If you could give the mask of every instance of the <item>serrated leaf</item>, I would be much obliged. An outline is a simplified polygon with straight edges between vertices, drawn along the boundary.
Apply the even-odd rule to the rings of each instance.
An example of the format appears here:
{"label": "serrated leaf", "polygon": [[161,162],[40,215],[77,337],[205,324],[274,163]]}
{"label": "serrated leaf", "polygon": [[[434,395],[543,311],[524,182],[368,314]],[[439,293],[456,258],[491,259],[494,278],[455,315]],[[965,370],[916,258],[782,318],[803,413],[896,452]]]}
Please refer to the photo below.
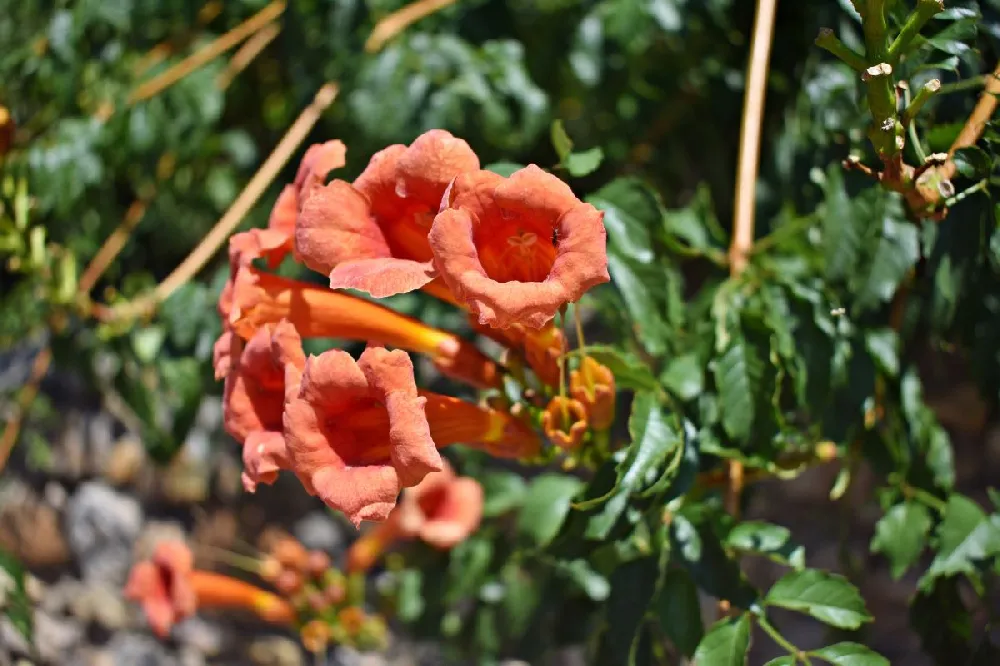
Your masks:
{"label": "serrated leaf", "polygon": [[607,500],[601,512],[590,519],[586,532],[586,538],[602,540],[606,537],[626,507],[630,496],[656,481],[660,477],[661,466],[683,441],[673,422],[665,412],[656,395],[646,392],[637,394],[633,402],[628,426],[632,441],[625,456],[616,468],[617,481],[609,496],[580,504],[578,508],[587,508]]}
{"label": "serrated leaf", "polygon": [[749,436],[754,422],[756,407],[755,403],[760,375],[761,362],[753,348],[741,334],[732,335],[728,349],[717,359],[714,371],[716,385],[719,395],[722,424],[728,435],[737,441],[745,441]]}
{"label": "serrated leaf", "polygon": [[513,472],[505,471],[490,471],[482,477],[481,482],[484,492],[483,515],[489,517],[500,515],[509,511],[519,506],[524,498],[527,488],[527,484],[521,476]]}
{"label": "serrated leaf", "polygon": [[546,546],[557,534],[571,508],[571,500],[583,485],[581,481],[573,477],[555,474],[543,474],[532,481],[524,498],[517,522],[517,531],[522,539],[539,548]]}
{"label": "serrated leaf", "polygon": [[666,573],[658,597],[654,603],[654,608],[662,630],[681,653],[690,658],[704,635],[704,627],[702,619],[697,587],[689,574],[681,569],[673,568]]}
{"label": "serrated leaf", "polygon": [[866,348],[882,372],[891,377],[899,376],[899,338],[896,332],[890,328],[881,328],[865,331],[865,344]]}
{"label": "serrated leaf", "polygon": [[977,563],[1000,553],[1000,520],[986,516],[982,509],[970,499],[958,494],[954,494],[949,497],[942,521],[937,529],[938,553],[927,572],[920,582],[920,586],[926,589],[935,578],[942,576],[950,576],[962,573],[973,574]]}
{"label": "serrated leaf", "polygon": [[864,216],[858,215],[844,186],[841,169],[838,164],[827,171],[825,181],[825,199],[822,214],[823,242],[826,265],[826,277],[831,280],[838,280],[848,277],[856,266],[862,247],[862,225],[865,221]]}
{"label": "serrated leaf", "polygon": [[574,177],[580,178],[588,175],[597,170],[603,161],[604,157],[604,151],[599,147],[595,147],[584,151],[571,153],[563,159],[563,164],[569,173]]}
{"label": "serrated leaf", "polygon": [[720,621],[711,627],[698,646],[692,661],[700,666],[745,666],[750,638],[750,619],[746,613],[736,618],[728,618]]}
{"label": "serrated leaf", "polygon": [[865,646],[854,642],[842,642],[813,651],[808,654],[824,660],[836,666],[889,666],[890,662],[884,657]]}
{"label": "serrated leaf", "polygon": [[671,359],[661,375],[661,380],[664,386],[675,395],[683,400],[692,400],[702,392],[704,387],[704,368],[699,358],[693,354],[689,354]]}
{"label": "serrated leaf", "polygon": [[651,230],[662,224],[663,212],[655,192],[641,180],[634,178],[618,178],[586,198],[588,202],[604,212],[604,222],[608,235],[609,243],[618,254],[643,264],[649,264],[655,256],[652,249]]}
{"label": "serrated leaf", "polygon": [[929,531],[932,525],[932,519],[929,510],[918,502],[908,500],[891,508],[876,524],[876,530],[870,546],[871,551],[882,553],[889,559],[892,577],[898,579],[916,561],[926,544]]}
{"label": "serrated leaf", "polygon": [[659,302],[650,286],[662,282],[663,276],[657,276],[656,266],[642,266],[621,257],[612,251],[608,253],[608,268],[614,284],[622,298],[632,323],[633,330],[647,352],[655,356],[663,354],[666,350],[666,340],[670,332],[664,319],[665,307]]}
{"label": "serrated leaf", "polygon": [[762,555],[782,564],[798,569],[803,569],[805,565],[805,552],[803,547],[793,541],[790,531],[785,527],[760,521],[746,521],[738,524],[730,531],[724,544],[729,548],[744,552]]}
{"label": "serrated leaf", "polygon": [[557,119],[552,123],[550,130],[550,139],[560,161],[565,162],[567,158],[573,150],[573,142],[569,137],[561,120]]}
{"label": "serrated leaf", "polygon": [[807,569],[802,571],[792,572],[782,577],[771,589],[764,600],[766,604],[804,613],[830,625],[843,629],[856,629],[872,619],[865,609],[864,601],[857,589],[845,577],[814,569]]}
{"label": "serrated leaf", "polygon": [[888,302],[896,292],[898,286],[919,257],[919,235],[916,227],[902,218],[897,206],[887,207],[881,222],[881,231],[875,240],[876,248],[867,277],[859,289],[856,301],[857,308],[864,309],[873,306],[880,302]]}
{"label": "serrated leaf", "polygon": [[610,369],[615,378],[616,388],[652,391],[659,390],[659,383],[648,366],[631,353],[608,346],[588,346],[582,351],[595,360]]}

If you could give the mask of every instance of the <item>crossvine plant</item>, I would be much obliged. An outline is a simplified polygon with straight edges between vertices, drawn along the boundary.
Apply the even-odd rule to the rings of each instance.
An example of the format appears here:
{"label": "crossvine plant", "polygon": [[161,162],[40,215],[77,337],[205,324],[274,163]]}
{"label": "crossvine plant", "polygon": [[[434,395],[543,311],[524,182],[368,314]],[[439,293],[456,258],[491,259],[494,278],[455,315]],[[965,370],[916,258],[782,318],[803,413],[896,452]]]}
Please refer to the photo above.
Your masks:
{"label": "crossvine plant", "polygon": [[[307,81],[339,80],[340,97],[314,135],[319,151],[298,156],[274,207],[254,206],[249,231],[234,236],[213,280],[163,290],[159,273],[108,278],[101,297],[90,294],[100,276],[75,277],[101,242],[64,227],[71,211],[101,220],[116,182],[131,184],[133,217],[185,207],[202,218],[236,198],[235,174],[256,161],[254,138],[291,119],[287,101],[260,110],[261,124],[221,117],[224,85],[198,71],[166,93],[201,148],[152,129],[167,113],[158,96],[124,110],[136,57],[83,65],[82,79],[104,81],[73,110],[86,119],[16,116],[39,105],[23,85],[0,90],[19,123],[0,181],[0,231],[9,275],[19,280],[4,300],[34,314],[0,328],[8,343],[21,336],[25,320],[51,335],[58,357],[79,349],[123,358],[109,384],[124,396],[153,454],[166,460],[177,450],[201,397],[226,377],[227,430],[243,445],[247,489],[262,493],[278,474],[296,474],[306,489],[355,522],[370,520],[343,563],[264,553],[247,564],[268,590],[200,571],[158,633],[200,607],[265,599],[314,652],[335,644],[382,646],[385,620],[442,644],[449,656],[489,664],[511,656],[535,663],[562,646],[583,646],[590,664],[747,664],[889,664],[861,590],[867,573],[845,556],[837,572],[821,565],[776,512],[768,522],[746,518],[760,483],[778,487],[819,467],[837,470],[828,492],[831,515],[878,506],[868,550],[893,578],[912,586],[909,621],[927,655],[940,664],[996,664],[995,590],[1000,552],[1000,496],[961,477],[952,436],[928,398],[927,358],[963,367],[990,415],[1000,396],[1000,231],[997,226],[995,128],[997,3],[889,0],[810,3],[751,3],[659,1],[431,3],[423,1],[428,16],[391,37],[367,29],[404,2],[281,7],[268,21],[293,35],[289,65]],[[378,369],[390,357],[362,349],[365,343],[412,351],[405,397],[421,403],[435,447],[417,446],[428,482],[387,452],[393,415]],[[542,282],[574,230],[568,210],[600,214],[607,245],[588,256],[587,274],[557,299],[506,298],[503,285]],[[341,461],[318,463],[308,424],[336,412],[298,384],[338,386],[316,361],[358,365],[367,392],[337,436],[323,435]],[[484,215],[468,192],[508,203],[495,225],[527,210],[559,214],[490,245],[487,232],[468,232],[493,291],[456,263],[456,216]],[[452,147],[411,161],[424,168],[380,176],[372,152],[428,135]],[[0,566],[0,604],[26,633],[31,627],[21,568],[4,554]],[[40,47],[8,57],[10,72],[71,53],[65,17],[46,28],[54,56]],[[135,175],[122,158],[108,159],[106,183],[87,168],[118,142],[155,167]],[[346,468],[393,469],[393,483],[365,485],[323,475],[346,461]],[[782,626],[790,611],[829,627],[822,641],[807,643]],[[95,17],[78,10],[92,28],[74,39],[127,31],[129,13]],[[150,575],[131,595],[155,610],[175,597]],[[748,578],[749,558],[766,558],[782,570],[775,582]],[[734,142],[737,116],[743,117],[738,170],[715,156]],[[826,21],[813,45],[794,42],[802,20]],[[720,111],[727,86],[747,93],[741,114]],[[514,274],[521,256],[540,257],[541,273]],[[255,406],[254,380],[271,392],[268,411]],[[468,141],[456,167],[454,137]],[[264,66],[261,79],[288,97]],[[320,13],[335,39],[316,32]],[[57,160],[73,144],[75,160]]]}

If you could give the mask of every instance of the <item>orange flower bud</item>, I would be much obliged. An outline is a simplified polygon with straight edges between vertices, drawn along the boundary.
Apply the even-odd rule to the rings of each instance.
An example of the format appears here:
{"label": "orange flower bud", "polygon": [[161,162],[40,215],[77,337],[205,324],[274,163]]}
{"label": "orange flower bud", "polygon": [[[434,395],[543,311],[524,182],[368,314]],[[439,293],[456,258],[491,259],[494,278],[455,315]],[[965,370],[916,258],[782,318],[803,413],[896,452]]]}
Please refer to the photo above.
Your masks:
{"label": "orange flower bud", "polygon": [[350,606],[338,611],[337,618],[339,623],[350,637],[358,634],[362,628],[366,619],[366,615],[362,608],[355,606]]}
{"label": "orange flower bud", "polygon": [[289,569],[285,569],[278,577],[274,584],[280,593],[287,596],[294,594],[301,590],[303,585],[303,575],[298,571]]}
{"label": "orange flower bud", "polygon": [[300,636],[303,645],[309,652],[318,653],[324,651],[329,643],[331,636],[330,628],[324,621],[316,619],[309,622],[301,629]]}
{"label": "orange flower bud", "polygon": [[582,403],[575,399],[558,396],[552,399],[542,415],[542,428],[548,438],[558,447],[566,451],[573,451],[579,448],[588,429],[587,412],[585,407]]}
{"label": "orange flower bud", "polygon": [[309,574],[316,578],[320,577],[330,568],[331,564],[329,556],[325,552],[313,550],[309,552],[306,569]]}
{"label": "orange flower bud", "polygon": [[274,544],[271,553],[283,567],[297,571],[302,571],[306,569],[309,559],[308,553],[303,545],[292,537],[285,537]]}
{"label": "orange flower bud", "polygon": [[590,357],[585,357],[578,370],[572,371],[570,375],[570,392],[573,398],[584,405],[590,425],[594,430],[604,430],[610,427],[614,421],[615,401],[615,379],[611,370]]}

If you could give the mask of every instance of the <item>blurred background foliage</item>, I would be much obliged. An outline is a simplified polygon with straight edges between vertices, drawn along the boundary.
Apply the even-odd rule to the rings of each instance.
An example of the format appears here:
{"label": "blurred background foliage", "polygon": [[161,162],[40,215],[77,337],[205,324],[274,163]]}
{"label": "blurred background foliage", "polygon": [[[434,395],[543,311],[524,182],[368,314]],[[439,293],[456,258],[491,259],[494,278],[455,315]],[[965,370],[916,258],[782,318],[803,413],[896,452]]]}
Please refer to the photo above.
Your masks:
{"label": "blurred background foliage", "polygon": [[[853,70],[812,44],[820,27],[830,27],[847,45],[863,51],[861,25],[848,0],[802,0],[780,3],[773,43],[756,207],[758,241],[746,273],[733,277],[726,264],[747,56],[755,3],[726,0],[461,0],[416,23],[373,54],[364,45],[376,22],[406,4],[401,0],[299,0],[281,12],[275,38],[239,72],[236,57],[218,57],[152,97],[135,99],[140,85],[268,5],[264,0],[157,0],[0,2],[0,101],[16,125],[0,177],[0,339],[11,406],[37,349],[52,347],[54,370],[30,407],[21,438],[45,431],[54,419],[46,400],[75,382],[123,405],[116,414],[164,462],[182,445],[204,395],[220,393],[208,361],[220,325],[214,307],[226,270],[224,251],[147,319],[97,322],[92,305],[134,298],[164,278],[206,234],[324,81],[337,81],[341,91],[305,143],[341,138],[349,147],[345,178],[358,174],[374,151],[439,126],[467,139],[485,163],[558,165],[564,157],[549,128],[558,119],[578,151],[602,149],[599,166],[567,175],[577,194],[605,210],[613,284],[594,291],[588,333],[633,404],[620,406],[620,436],[633,438],[631,446],[587,480],[550,471],[529,480],[466,455],[461,467],[486,483],[488,526],[448,557],[429,552],[392,564],[383,584],[399,619],[478,655],[533,658],[554,644],[591,642],[598,664],[668,662],[701,646],[699,666],[728,663],[719,654],[738,654],[751,620],[766,623],[763,604],[802,610],[847,632],[863,624],[865,609],[849,597],[838,622],[800,600],[811,585],[841,585],[817,570],[805,570],[786,529],[738,521],[724,511],[722,492],[704,481],[726,460],[741,460],[749,473],[792,474],[820,442],[833,442],[843,465],[831,497],[839,498],[864,459],[880,478],[877,500],[885,512],[871,546],[900,573],[916,563],[924,573],[913,605],[914,627],[937,626],[948,638],[924,646],[943,663],[996,663],[989,623],[971,623],[988,602],[959,595],[959,579],[989,591],[1000,551],[1000,520],[956,492],[952,443],[924,398],[918,361],[934,353],[967,368],[992,416],[1000,396],[1000,241],[993,198],[999,136],[990,126],[977,146],[959,153],[958,199],[942,223],[911,220],[899,197],[839,163],[853,153],[872,163],[862,82]],[[998,56],[1000,1],[949,1],[894,73],[914,90],[933,76],[945,84],[914,126],[926,153],[948,151]],[[802,576],[764,596],[741,576],[736,559],[743,553],[764,554]],[[79,289],[82,270],[123,220],[134,229],[94,288]],[[704,642],[698,590],[750,612],[717,626]],[[454,312],[419,296],[406,296],[392,305],[439,325],[460,325]],[[281,185],[294,178],[295,159],[241,224],[262,227]],[[890,1],[891,25],[901,25],[914,3]]]}

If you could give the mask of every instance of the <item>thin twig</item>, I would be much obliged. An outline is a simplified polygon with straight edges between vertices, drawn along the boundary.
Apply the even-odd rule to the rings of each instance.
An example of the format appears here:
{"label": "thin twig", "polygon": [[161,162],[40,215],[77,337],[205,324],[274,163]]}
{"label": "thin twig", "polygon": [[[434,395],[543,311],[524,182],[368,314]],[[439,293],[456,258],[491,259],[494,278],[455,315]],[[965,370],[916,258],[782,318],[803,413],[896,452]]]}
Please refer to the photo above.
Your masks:
{"label": "thin twig", "polygon": [[[754,240],[754,223],[755,191],[759,160],[760,139],[768,72],[770,50],[773,37],[777,0],[759,0],[753,32],[742,120],[735,199],[735,208],[732,241],[729,252],[730,271],[732,276],[737,276],[745,270]],[[726,510],[737,518],[740,510],[740,499],[744,483],[744,467],[740,461],[730,461],[728,468],[729,483],[725,499]]]}
{"label": "thin twig", "polygon": [[216,84],[219,89],[226,89],[231,83],[280,33],[281,27],[279,23],[271,23],[263,28],[251,37],[240,47],[227,64],[225,70],[218,76]]}
{"label": "thin twig", "polygon": [[89,293],[93,287],[107,269],[124,246],[132,232],[144,216],[147,208],[147,200],[139,197],[128,208],[120,224],[108,237],[82,273],[78,281],[78,293],[83,294]]}
{"label": "thin twig", "polygon": [[3,470],[19,434],[25,412],[36,397],[42,380],[48,371],[52,358],[51,348],[47,345],[38,352],[34,359],[28,379],[22,388],[16,402],[15,411],[9,420],[0,439],[0,471]]}
{"label": "thin twig", "polygon": [[337,84],[329,83],[321,88],[311,104],[302,112],[230,207],[211,230],[181,264],[174,269],[148,296],[100,312],[101,319],[124,319],[150,312],[196,274],[218,250],[273,181],[306,137],[327,107],[333,102],[338,92]]}
{"label": "thin twig", "polygon": [[958,150],[972,146],[977,142],[996,109],[998,101],[997,97],[1000,93],[1000,63],[991,75],[986,77],[984,89],[972,113],[948,151],[949,159],[941,168],[941,173],[949,180],[954,176],[957,170],[957,166],[952,158]]}
{"label": "thin twig", "polygon": [[197,51],[193,53],[180,62],[137,87],[127,98],[127,104],[131,105],[154,96],[181,79],[188,74],[206,64],[260,30],[281,15],[286,6],[285,0],[274,0],[262,10],[242,23]]}
{"label": "thin twig", "polygon": [[381,19],[373,29],[365,44],[365,50],[370,53],[374,53],[380,50],[385,44],[404,30],[410,25],[456,2],[456,0],[418,0]]}

